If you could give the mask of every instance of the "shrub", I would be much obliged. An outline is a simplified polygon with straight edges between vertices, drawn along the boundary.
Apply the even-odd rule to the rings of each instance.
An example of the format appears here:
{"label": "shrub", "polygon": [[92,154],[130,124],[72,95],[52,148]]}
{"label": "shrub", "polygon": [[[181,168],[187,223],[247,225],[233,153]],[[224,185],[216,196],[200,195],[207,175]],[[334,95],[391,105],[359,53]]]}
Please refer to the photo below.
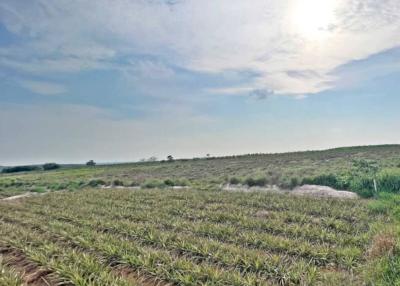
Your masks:
{"label": "shrub", "polygon": [[77,189],[81,186],[80,183],[81,182],[72,181],[66,184],[68,185],[66,187],[69,189]]}
{"label": "shrub", "polygon": [[43,170],[47,171],[48,170],[54,170],[60,168],[60,165],[59,165],[55,163],[47,163],[43,165]]}
{"label": "shrub", "polygon": [[289,185],[290,189],[296,188],[295,187],[300,185],[300,180],[296,177],[292,177],[290,180],[290,187]]}
{"label": "shrub", "polygon": [[41,169],[37,166],[16,166],[14,167],[7,167],[3,169],[2,168],[2,173],[8,173],[21,172],[25,172],[39,170]]}
{"label": "shrub", "polygon": [[52,190],[57,191],[66,189],[68,187],[67,183],[56,183],[51,185],[48,187]]}
{"label": "shrub", "polygon": [[350,182],[350,189],[354,191],[360,191],[367,190],[373,192],[374,190],[374,182],[372,178],[366,177],[354,177]]}
{"label": "shrub", "polygon": [[340,185],[338,180],[336,176],[332,174],[327,174],[329,175],[323,175],[317,176],[313,178],[304,178],[302,182],[302,184],[307,184],[320,185],[327,186],[335,188],[338,188]]}
{"label": "shrub", "polygon": [[89,180],[88,186],[92,187],[96,187],[102,185],[106,185],[106,182],[104,180],[98,179],[94,179],[90,181]]}
{"label": "shrub", "polygon": [[229,179],[229,183],[233,185],[237,185],[241,183],[241,179],[240,179],[236,177],[232,177]]}
{"label": "shrub", "polygon": [[360,197],[365,198],[372,198],[374,195],[374,191],[370,189],[361,189],[357,190],[351,190],[353,191],[359,195]]}
{"label": "shrub", "polygon": [[384,171],[383,171],[379,174],[377,179],[378,183],[378,187],[379,191],[395,193],[400,193],[400,172],[396,170],[386,170]]}
{"label": "shrub", "polygon": [[164,188],[166,186],[164,182],[165,181],[163,181],[156,179],[152,179],[150,180],[146,180],[142,185],[143,188]]}
{"label": "shrub", "polygon": [[267,179],[264,177],[254,178],[250,177],[245,179],[245,184],[249,186],[249,187],[256,186],[265,186],[267,183]]}
{"label": "shrub", "polygon": [[189,181],[186,179],[165,179],[163,182],[165,186],[171,187],[178,186],[185,186],[189,185]]}
{"label": "shrub", "polygon": [[164,184],[167,186],[175,186],[175,182],[174,181],[170,179],[166,179],[165,181],[164,179]]}
{"label": "shrub", "polygon": [[31,189],[30,192],[39,193],[45,193],[46,191],[46,189],[42,187],[38,187]]}
{"label": "shrub", "polygon": [[[400,193],[400,172],[393,170],[384,170],[377,174],[376,180],[377,186],[377,191],[379,192]],[[372,196],[375,190],[374,185],[374,181],[373,177],[369,177],[363,176],[365,177],[354,177],[350,182],[350,189],[358,193],[367,195],[367,197]]]}
{"label": "shrub", "polygon": [[113,181],[113,185],[116,186],[124,186],[124,182],[118,179],[116,179]]}
{"label": "shrub", "polygon": [[175,186],[188,186],[190,184],[189,180],[185,179],[184,177],[183,179],[179,179],[175,180]]}

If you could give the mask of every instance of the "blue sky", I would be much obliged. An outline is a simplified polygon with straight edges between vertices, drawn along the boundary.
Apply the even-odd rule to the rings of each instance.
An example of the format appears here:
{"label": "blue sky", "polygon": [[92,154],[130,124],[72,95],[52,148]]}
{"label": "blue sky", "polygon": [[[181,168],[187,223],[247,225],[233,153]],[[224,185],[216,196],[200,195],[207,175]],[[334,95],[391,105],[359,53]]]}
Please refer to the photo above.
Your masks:
{"label": "blue sky", "polygon": [[84,162],[90,159],[102,162],[131,161],[152,156],[163,158],[170,154],[176,157],[272,152],[326,148],[340,146],[390,143],[400,143],[400,99],[399,95],[400,69],[400,2],[396,0],[290,0],[152,1],[100,0],[96,1],[2,0],[0,4],[0,165],[57,162]]}

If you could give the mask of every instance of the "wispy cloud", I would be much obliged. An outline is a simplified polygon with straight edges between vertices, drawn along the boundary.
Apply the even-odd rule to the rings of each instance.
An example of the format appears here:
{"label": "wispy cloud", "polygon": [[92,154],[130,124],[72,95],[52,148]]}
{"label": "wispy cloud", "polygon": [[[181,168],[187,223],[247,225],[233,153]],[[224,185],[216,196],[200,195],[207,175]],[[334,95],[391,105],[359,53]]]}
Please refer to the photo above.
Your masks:
{"label": "wispy cloud", "polygon": [[43,95],[56,95],[64,93],[67,91],[66,87],[60,84],[49,82],[42,81],[28,80],[19,80],[18,83],[23,87],[31,91],[32,92]]}
{"label": "wispy cloud", "polygon": [[[135,61],[134,73],[147,77],[155,75],[170,76],[174,73],[161,63],[167,63],[188,70],[214,74],[236,71],[251,71],[255,76],[248,84],[250,90],[271,90],[276,94],[300,94],[315,93],[335,87],[337,82],[331,71],[351,61],[364,59],[386,50],[400,45],[400,4],[398,0],[298,0],[210,1],[135,1],[115,0],[112,6],[107,0],[91,1],[52,1],[46,0],[26,2],[22,1],[5,0],[0,3],[0,20],[9,31],[25,38],[25,42],[16,46],[4,48],[0,51],[0,66],[22,71],[28,73],[78,72],[83,70],[112,69],[117,66],[119,70],[129,69],[133,64],[125,59],[130,57],[151,56],[151,60]],[[220,92],[228,91],[233,86],[228,86]]]}

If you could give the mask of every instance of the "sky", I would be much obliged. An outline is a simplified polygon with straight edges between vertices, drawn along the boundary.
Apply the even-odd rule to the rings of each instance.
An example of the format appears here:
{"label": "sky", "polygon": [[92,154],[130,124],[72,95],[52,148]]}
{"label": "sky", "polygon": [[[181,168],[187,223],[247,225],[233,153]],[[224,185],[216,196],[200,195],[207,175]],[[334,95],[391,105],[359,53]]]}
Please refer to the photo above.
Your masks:
{"label": "sky", "polygon": [[162,159],[169,155],[179,158],[254,153],[264,153],[319,149],[341,146],[400,143],[400,0],[201,0],[0,0],[0,166],[51,162],[68,163],[83,163],[91,159],[97,162],[127,162],[155,156]]}

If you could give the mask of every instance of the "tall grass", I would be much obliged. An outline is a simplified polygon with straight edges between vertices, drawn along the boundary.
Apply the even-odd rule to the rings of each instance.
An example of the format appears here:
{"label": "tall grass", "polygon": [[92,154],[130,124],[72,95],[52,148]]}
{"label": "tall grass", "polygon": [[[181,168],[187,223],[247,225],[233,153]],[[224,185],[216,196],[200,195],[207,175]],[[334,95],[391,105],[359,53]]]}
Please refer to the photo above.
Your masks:
{"label": "tall grass", "polygon": [[355,175],[350,173],[343,175],[328,174],[309,178],[305,178],[302,180],[302,184],[312,184],[328,186],[333,188],[353,191],[364,197],[371,197],[375,195],[375,191],[374,180],[375,180],[378,193],[384,192],[400,194],[400,170],[396,169],[384,169],[376,174],[376,176],[369,176],[365,174],[359,174]]}

